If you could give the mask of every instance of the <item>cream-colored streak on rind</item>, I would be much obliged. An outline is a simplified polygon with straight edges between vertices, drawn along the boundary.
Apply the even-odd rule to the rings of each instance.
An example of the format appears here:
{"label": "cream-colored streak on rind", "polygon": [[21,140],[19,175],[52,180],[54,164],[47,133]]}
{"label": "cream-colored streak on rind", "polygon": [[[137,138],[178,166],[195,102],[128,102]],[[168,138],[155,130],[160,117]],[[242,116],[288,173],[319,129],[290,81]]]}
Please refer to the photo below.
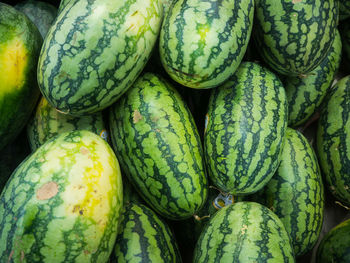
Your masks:
{"label": "cream-colored streak on rind", "polygon": [[176,81],[185,86],[193,88],[211,88],[217,86],[225,81],[228,77],[232,75],[240,63],[246,50],[248,42],[251,34],[254,6],[251,0],[234,1],[197,1],[197,0],[185,1],[181,0],[176,2],[165,16],[160,34],[160,55],[162,63],[169,75]]}
{"label": "cream-colored streak on rind", "polygon": [[38,65],[38,79],[41,91],[51,104],[63,112],[76,115],[98,111],[110,105],[122,95],[132,84],[147,62],[159,32],[163,9],[159,0],[151,0],[143,1],[139,0],[117,1],[97,0],[90,4],[86,1],[72,1],[62,10],[45,39]]}
{"label": "cream-colored streak on rind", "polygon": [[112,150],[104,140],[91,132],[85,131],[76,131],[65,133],[54,139],[49,140],[24,162],[20,166],[12,176],[0,198],[0,222],[4,227],[0,229],[0,262],[33,262],[38,259],[42,262],[104,262],[108,259],[113,247],[122,205],[122,185],[119,164]]}

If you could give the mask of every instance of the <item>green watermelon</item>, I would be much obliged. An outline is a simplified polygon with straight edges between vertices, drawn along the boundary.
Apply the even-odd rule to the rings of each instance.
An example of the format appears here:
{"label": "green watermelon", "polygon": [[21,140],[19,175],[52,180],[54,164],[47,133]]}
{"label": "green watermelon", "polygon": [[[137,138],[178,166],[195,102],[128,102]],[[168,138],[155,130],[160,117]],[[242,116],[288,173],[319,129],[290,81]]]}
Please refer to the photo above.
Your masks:
{"label": "green watermelon", "polygon": [[326,184],[334,196],[345,204],[350,205],[350,147],[349,143],[350,139],[350,76],[346,76],[337,82],[335,86],[331,89],[324,102],[320,114],[317,131],[317,151],[320,163],[325,179]]}
{"label": "green watermelon", "polygon": [[20,3],[15,6],[16,9],[22,12],[27,15],[30,20],[36,25],[43,39],[46,35],[53,22],[57,15],[57,8],[53,5],[52,4],[40,1],[31,0],[27,0],[25,1]]}
{"label": "green watermelon", "polygon": [[287,232],[281,220],[269,209],[257,203],[251,202],[240,202],[227,206],[218,211],[210,220],[208,224],[201,234],[195,248],[193,263],[220,262],[224,263],[229,262],[264,262],[268,263],[295,262],[291,243]]}
{"label": "green watermelon", "polygon": [[74,131],[65,133],[48,141],[19,165],[8,181],[0,197],[0,262],[45,262],[49,263],[70,262],[106,262],[112,252],[118,229],[118,223],[123,202],[122,197],[122,181],[118,161],[113,151],[106,142],[97,135],[88,131]]}
{"label": "green watermelon", "polygon": [[131,203],[125,207],[125,211],[123,214],[118,233],[114,250],[115,258],[115,263],[126,262],[140,263],[153,262],[161,263],[182,262],[176,241],[172,232],[168,225],[154,212],[145,205]]}
{"label": "green watermelon", "polygon": [[350,258],[350,219],[347,219],[333,228],[323,237],[319,246],[317,250],[317,263],[348,263]]}
{"label": "green watermelon", "polygon": [[72,0],[61,0],[59,5],[58,12],[59,14],[63,9],[63,8]]}
{"label": "green watermelon", "polygon": [[37,62],[42,42],[42,38],[37,28],[22,12],[18,11],[13,7],[0,2],[0,83],[1,87],[0,92],[0,149],[12,141],[23,129],[31,114],[39,97],[40,92],[37,86],[36,75]]}
{"label": "green watermelon", "polygon": [[273,211],[282,221],[291,239],[294,251],[296,256],[304,254],[312,249],[319,237],[323,222],[324,202],[324,192],[321,174],[317,158],[311,146],[305,137],[298,131],[288,128],[286,132],[284,146],[282,152],[280,164],[276,173],[264,188],[256,194],[254,200],[265,205]]}
{"label": "green watermelon", "polygon": [[336,37],[334,40],[326,58],[311,72],[303,76],[287,76],[283,81],[288,101],[288,125],[291,127],[295,127],[304,123],[314,114],[324,98],[332,84],[339,67],[341,58],[342,44],[339,32],[337,31]]}
{"label": "green watermelon", "polygon": [[327,54],[336,35],[336,30],[338,19],[338,0],[275,0],[256,0],[256,21],[254,33],[254,37],[263,59],[272,69],[282,74],[289,75],[294,75],[307,74],[316,68],[322,61]]}
{"label": "green watermelon", "polygon": [[159,49],[161,61],[168,74],[176,81],[185,86],[193,88],[211,88],[220,85],[232,75],[239,65],[245,53],[251,33],[253,22],[254,4],[252,0],[239,0],[235,1],[227,0],[220,1],[202,0],[193,0],[191,1],[179,0],[174,2],[170,9],[166,14],[161,29],[159,43]]}
{"label": "green watermelon", "polygon": [[152,208],[164,217],[175,220],[189,218],[203,206],[207,197],[208,188],[203,159],[200,139],[191,113],[176,90],[164,79],[152,73],[145,73],[138,79],[126,94],[110,108],[110,128],[112,144],[123,170],[139,193]]}
{"label": "green watermelon", "polygon": [[75,130],[88,130],[97,134],[108,141],[108,133],[106,129],[106,125],[104,124],[102,112],[76,117],[61,113],[51,106],[43,96],[40,100],[34,113],[27,125],[27,133],[32,151],[34,151],[46,141],[51,138],[65,132]]}
{"label": "green watermelon", "polygon": [[38,66],[38,81],[40,89],[45,97],[54,107],[62,112],[73,115],[80,115],[99,111],[113,104],[133,83],[141,72],[150,56],[153,47],[157,39],[162,17],[163,9],[160,0],[137,0],[119,1],[99,0],[93,1],[81,0],[79,1],[70,1],[60,13],[46,36],[40,55]]}
{"label": "green watermelon", "polygon": [[236,195],[245,195],[253,193],[261,189],[271,178],[278,167],[285,131],[287,127],[287,101],[285,91],[281,82],[276,75],[260,65],[250,62],[243,62],[234,75],[223,85],[213,90],[209,102],[204,139],[204,152],[209,175],[214,185],[223,191]]}

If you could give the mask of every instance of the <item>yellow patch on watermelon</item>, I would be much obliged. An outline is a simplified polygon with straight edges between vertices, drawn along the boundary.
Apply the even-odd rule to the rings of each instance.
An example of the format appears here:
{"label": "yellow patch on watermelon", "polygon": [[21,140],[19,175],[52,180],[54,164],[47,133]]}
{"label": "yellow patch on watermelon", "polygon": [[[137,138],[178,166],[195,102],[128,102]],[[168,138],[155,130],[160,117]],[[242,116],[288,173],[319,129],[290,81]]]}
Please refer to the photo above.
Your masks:
{"label": "yellow patch on watermelon", "polygon": [[20,38],[15,38],[10,41],[6,42],[4,45],[0,44],[0,84],[1,82],[0,89],[1,92],[11,92],[11,90],[22,87],[25,81],[25,70],[27,66],[28,60],[28,53],[26,47]]}

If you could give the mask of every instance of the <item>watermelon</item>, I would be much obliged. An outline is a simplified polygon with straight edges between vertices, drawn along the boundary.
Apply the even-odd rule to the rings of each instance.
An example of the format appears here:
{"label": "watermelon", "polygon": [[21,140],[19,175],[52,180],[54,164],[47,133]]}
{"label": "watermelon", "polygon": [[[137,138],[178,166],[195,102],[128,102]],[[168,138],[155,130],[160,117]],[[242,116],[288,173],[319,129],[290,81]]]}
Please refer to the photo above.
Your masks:
{"label": "watermelon", "polygon": [[8,181],[0,197],[0,262],[94,262],[106,262],[112,252],[117,233],[119,219],[123,202],[122,197],[122,181],[118,161],[111,147],[100,137],[89,131],[75,131],[62,134],[48,141],[19,165]]}
{"label": "watermelon", "polygon": [[328,232],[326,234],[322,239],[320,244],[317,250],[317,262],[320,263],[334,263],[332,262],[341,263],[348,263],[350,258],[350,219],[347,219],[339,224],[333,228]]}
{"label": "watermelon", "polygon": [[35,24],[39,31],[43,39],[46,35],[53,22],[57,15],[57,8],[53,5],[52,4],[40,1],[31,0],[27,0],[25,1],[20,3],[16,5],[15,6],[16,9],[22,12],[27,15],[30,20]]}
{"label": "watermelon", "polygon": [[193,262],[197,263],[214,262],[264,262],[268,263],[273,262],[277,263],[284,262],[295,262],[292,246],[287,232],[281,220],[270,210],[264,206],[254,202],[240,202],[227,206],[218,211],[210,220],[208,224],[201,234],[195,248]]}
{"label": "watermelon", "polygon": [[61,113],[51,106],[43,96],[39,102],[35,111],[27,125],[27,133],[32,151],[34,151],[46,141],[51,138],[65,132],[75,130],[88,130],[97,134],[108,141],[108,133],[106,129],[106,125],[104,123],[102,112],[76,117]]}
{"label": "watermelon", "polygon": [[204,165],[201,142],[192,116],[188,108],[176,90],[163,78],[152,73],[144,73],[121,99],[110,108],[110,133],[112,144],[124,172],[139,193],[145,200],[149,206],[161,215],[167,218],[176,220],[188,218],[197,212],[203,205],[207,197],[208,188]]}
{"label": "watermelon", "polygon": [[84,114],[92,113],[106,108],[115,102],[132,84],[141,72],[150,56],[153,47],[157,39],[162,17],[163,9],[160,0],[139,0],[117,1],[99,0],[93,1],[82,0],[78,1],[69,1],[65,8],[61,11],[46,36],[40,55],[37,76],[40,89],[46,99],[57,109],[65,113],[78,116]]}
{"label": "watermelon", "polygon": [[283,81],[286,92],[288,103],[288,125],[291,127],[295,127],[304,124],[314,114],[324,98],[332,84],[339,67],[341,58],[342,44],[338,29],[334,40],[326,58],[311,72],[303,76],[287,76]]}
{"label": "watermelon", "polygon": [[322,61],[327,54],[336,35],[336,30],[338,19],[338,0],[316,0],[312,1],[290,0],[256,0],[256,21],[254,33],[254,37],[263,59],[273,70],[285,75],[294,75],[307,74],[316,68]]}
{"label": "watermelon", "polygon": [[287,101],[285,91],[281,82],[277,76],[266,68],[251,62],[243,62],[233,76],[223,85],[214,89],[210,98],[206,120],[206,126],[204,138],[204,152],[209,175],[214,185],[223,191],[236,195],[245,195],[253,193],[261,189],[271,178],[278,167],[284,136],[287,126]]}
{"label": "watermelon", "polygon": [[61,0],[59,5],[58,12],[59,14],[63,9],[70,1],[71,0]]}
{"label": "watermelon", "polygon": [[319,237],[323,222],[324,202],[324,192],[321,174],[317,158],[311,146],[305,137],[299,132],[289,127],[286,132],[284,146],[282,152],[281,161],[277,171],[269,182],[261,191],[257,193],[254,199],[270,208],[282,221],[291,239],[295,255],[299,256],[311,250],[314,246]]}
{"label": "watermelon", "polygon": [[254,4],[252,0],[239,0],[235,1],[227,0],[220,1],[200,0],[187,1],[183,0],[179,0],[174,2],[170,9],[166,14],[161,29],[159,43],[159,49],[161,61],[165,69],[172,79],[185,86],[193,88],[211,88],[220,85],[232,75],[239,65],[245,53],[251,33],[253,22]]}
{"label": "watermelon", "polygon": [[332,194],[339,200],[348,205],[350,204],[350,147],[349,143],[350,139],[350,76],[346,76],[337,82],[335,86],[330,91],[325,100],[320,113],[320,117],[317,130],[317,151],[320,163],[324,176],[326,184]]}
{"label": "watermelon", "polygon": [[125,207],[125,211],[123,214],[118,233],[114,250],[115,258],[115,263],[126,262],[142,263],[149,262],[165,263],[178,262],[182,262],[181,258],[175,238],[168,225],[158,215],[145,205],[139,204],[131,203]]}
{"label": "watermelon", "polygon": [[37,65],[38,58],[42,42],[42,38],[37,28],[22,12],[18,11],[13,7],[0,2],[0,81],[1,85],[0,94],[0,150],[9,143],[21,132],[29,118],[31,113],[34,109],[40,93],[38,88],[35,74]]}

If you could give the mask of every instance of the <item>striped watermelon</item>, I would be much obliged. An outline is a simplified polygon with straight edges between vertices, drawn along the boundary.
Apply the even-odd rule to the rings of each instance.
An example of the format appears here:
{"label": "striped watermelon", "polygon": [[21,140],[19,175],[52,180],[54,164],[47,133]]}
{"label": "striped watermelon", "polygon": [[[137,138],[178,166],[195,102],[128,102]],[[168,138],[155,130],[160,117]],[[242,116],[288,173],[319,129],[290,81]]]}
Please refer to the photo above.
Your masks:
{"label": "striped watermelon", "polygon": [[235,1],[227,0],[220,1],[204,0],[193,0],[191,1],[179,0],[174,3],[164,19],[160,33],[159,46],[160,57],[163,65],[169,75],[176,81],[185,86],[193,88],[211,88],[217,86],[225,81],[232,75],[239,65],[245,53],[250,37],[253,22],[254,4],[252,0],[239,0]]}
{"label": "striped watermelon", "polygon": [[36,150],[40,146],[46,141],[51,138],[65,132],[75,130],[88,130],[95,133],[99,135],[107,141],[108,141],[108,134],[104,124],[102,112],[98,112],[93,114],[76,117],[64,114],[59,112],[50,105],[46,99],[43,96],[40,100],[35,112],[29,121],[27,125],[27,133],[32,151]]}
{"label": "striped watermelon", "polygon": [[196,126],[189,110],[176,90],[166,81],[155,74],[145,73],[136,82],[132,87],[110,110],[110,128],[112,143],[123,170],[145,201],[157,212],[163,216],[172,219],[182,219],[189,218],[201,208],[207,197],[207,181],[202,158],[202,148]]}
{"label": "striped watermelon", "polygon": [[256,24],[254,36],[260,51],[262,57],[270,67],[281,74],[290,75],[295,75],[306,74],[310,72],[318,66],[327,54],[336,35],[336,28],[338,20],[338,0],[309,0],[305,1],[299,0],[256,0]]}
{"label": "striped watermelon", "polygon": [[75,131],[62,134],[47,142],[21,164],[11,176],[0,197],[0,262],[80,262],[106,262],[112,252],[117,233],[119,219],[122,206],[122,181],[118,162],[112,150],[106,142],[98,136],[88,131]]}
{"label": "striped watermelon", "polygon": [[321,103],[332,84],[339,67],[341,58],[342,42],[338,31],[326,58],[311,72],[304,76],[287,76],[283,81],[286,92],[288,103],[288,125],[292,127],[298,126],[306,122],[315,112]]}
{"label": "striped watermelon", "polygon": [[131,203],[125,207],[125,211],[123,214],[118,233],[114,250],[115,258],[115,263],[126,262],[140,263],[151,262],[161,263],[182,262],[175,238],[168,225],[161,219],[150,209],[145,205]]}
{"label": "striped watermelon", "polygon": [[237,195],[249,194],[259,190],[269,181],[278,167],[285,131],[287,127],[287,103],[285,91],[281,82],[272,72],[252,62],[243,62],[234,75],[223,85],[213,90],[209,102],[204,139],[204,151],[209,175],[215,185],[222,190]]}
{"label": "striped watermelon", "polygon": [[293,251],[289,237],[280,219],[266,207],[254,202],[240,202],[220,209],[211,219],[207,226],[203,231],[195,248],[193,263],[220,262],[224,263],[229,262],[273,262],[277,263],[284,262],[295,262],[293,254]]}
{"label": "striped watermelon", "polygon": [[39,86],[44,96],[54,107],[62,112],[77,115],[99,111],[109,106],[119,98],[132,84],[145,66],[157,38],[161,23],[163,10],[160,0],[137,0],[119,1],[99,0],[93,1],[85,0],[75,1],[71,0],[59,14],[55,22],[46,36],[40,56],[38,67],[38,80]]}
{"label": "striped watermelon", "polygon": [[324,192],[321,173],[316,156],[311,146],[303,135],[295,130],[288,128],[286,132],[284,146],[282,152],[280,165],[276,173],[260,193],[256,193],[255,200],[265,205],[273,211],[282,221],[291,239],[294,251],[296,256],[300,256],[312,249],[319,237],[323,221],[324,201]]}
{"label": "striped watermelon", "polygon": [[350,205],[350,147],[349,143],[350,139],[350,75],[340,79],[330,91],[326,98],[321,110],[317,131],[317,151],[321,167],[325,177],[326,184],[335,197],[346,204]]}
{"label": "striped watermelon", "polygon": [[36,25],[43,39],[46,35],[53,22],[57,15],[57,8],[51,4],[46,2],[31,0],[27,0],[22,2],[21,2],[15,6],[16,9],[26,14],[31,21]]}
{"label": "striped watermelon", "polygon": [[40,93],[37,84],[35,75],[38,58],[42,42],[42,38],[37,28],[22,12],[18,11],[13,7],[0,2],[0,150],[12,141],[21,131],[30,117],[31,113],[34,109]]}
{"label": "striped watermelon", "polygon": [[64,8],[71,0],[61,0],[58,8],[58,13],[60,13]]}
{"label": "striped watermelon", "polygon": [[317,263],[348,263],[350,258],[350,219],[348,219],[339,224],[333,228],[323,237],[319,246],[317,250]]}

